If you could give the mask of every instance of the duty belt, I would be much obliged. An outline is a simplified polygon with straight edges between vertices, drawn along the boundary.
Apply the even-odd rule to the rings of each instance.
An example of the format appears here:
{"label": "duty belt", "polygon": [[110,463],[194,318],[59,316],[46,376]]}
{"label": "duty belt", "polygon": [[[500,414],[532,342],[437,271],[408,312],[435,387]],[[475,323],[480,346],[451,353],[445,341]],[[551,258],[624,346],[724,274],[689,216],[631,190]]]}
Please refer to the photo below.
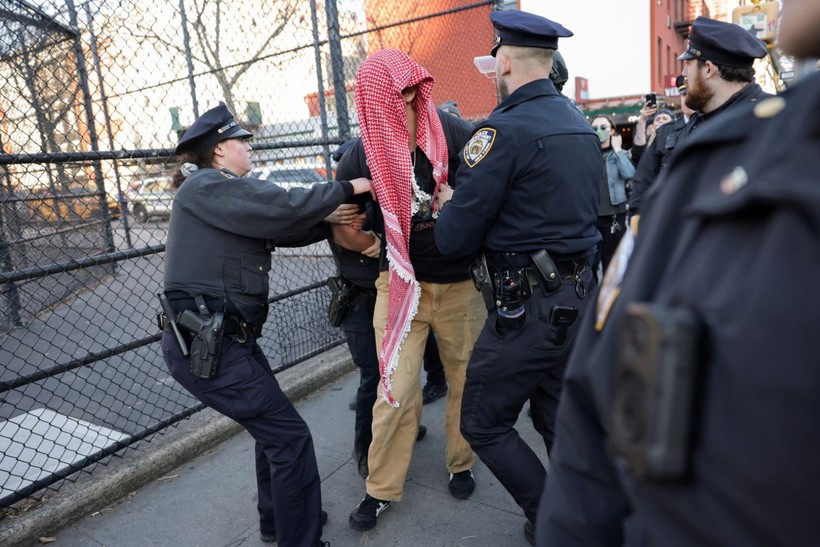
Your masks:
{"label": "duty belt", "polygon": [[[586,288],[580,278],[580,274],[589,266],[587,253],[581,253],[573,255],[557,255],[550,257],[546,252],[539,251],[532,253],[505,253],[501,252],[487,253],[487,267],[490,279],[494,279],[496,272],[506,269],[520,270],[527,280],[530,292],[539,287],[544,294],[551,294],[561,289],[559,283],[563,284],[563,279],[569,279],[575,286],[575,292],[579,298],[584,298],[586,294]],[[546,257],[546,263],[552,265],[559,279],[545,279],[545,266],[534,263],[539,259],[543,260],[539,253]]]}
{"label": "duty belt", "polygon": [[[244,321],[240,316],[227,316],[223,322],[224,330],[223,334],[227,336],[237,335],[237,334],[242,333],[246,334],[253,333],[254,329],[253,325]],[[165,314],[161,314],[161,327],[164,332],[172,333],[172,329]]]}

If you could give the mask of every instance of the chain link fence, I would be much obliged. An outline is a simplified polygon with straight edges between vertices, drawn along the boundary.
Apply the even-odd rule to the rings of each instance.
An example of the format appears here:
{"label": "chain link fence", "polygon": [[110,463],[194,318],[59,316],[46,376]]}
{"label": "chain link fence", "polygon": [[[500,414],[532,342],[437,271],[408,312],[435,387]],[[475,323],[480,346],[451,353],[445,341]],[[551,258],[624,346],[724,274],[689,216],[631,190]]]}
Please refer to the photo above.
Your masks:
{"label": "chain link fence", "polygon": [[[35,500],[80,472],[91,473],[96,465],[201,409],[198,402],[177,386],[166,372],[159,349],[160,332],[155,320],[172,191],[169,184],[173,150],[180,130],[221,100],[254,135],[256,175],[287,186],[304,186],[332,175],[331,153],[358,132],[353,95],[356,70],[368,53],[390,46],[408,52],[436,76],[435,101],[457,100],[465,118],[484,118],[495,104],[495,88],[472,67],[472,57],[486,54],[493,41],[487,15],[495,2],[460,0],[102,0],[0,1],[0,203],[0,462],[0,506],[5,517],[21,499]],[[276,250],[271,275],[271,313],[260,343],[276,370],[282,370],[342,342],[341,333],[327,324],[325,280],[336,268],[325,243],[301,249]]]}

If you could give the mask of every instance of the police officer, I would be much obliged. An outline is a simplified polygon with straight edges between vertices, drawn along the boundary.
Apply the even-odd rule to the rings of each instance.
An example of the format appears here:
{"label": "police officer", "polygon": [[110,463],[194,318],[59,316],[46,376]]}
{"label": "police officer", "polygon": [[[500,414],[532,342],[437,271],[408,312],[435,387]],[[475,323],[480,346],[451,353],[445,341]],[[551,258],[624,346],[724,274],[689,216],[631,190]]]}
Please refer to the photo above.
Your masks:
{"label": "police officer", "polygon": [[[245,176],[251,169],[251,148],[246,140],[253,135],[241,128],[223,103],[199,117],[180,139],[176,149],[182,163],[176,180],[182,182],[174,197],[165,254],[164,290],[172,310],[164,317],[163,356],[171,375],[200,401],[241,424],[256,440],[256,468],[261,541],[277,541],[280,546],[320,546],[321,524],[328,516],[321,511],[320,481],[310,430],[280,388],[256,339],[266,318],[272,250],[274,245],[302,245],[328,237],[323,219],[351,194],[369,192],[368,179],[318,184],[309,189],[285,190],[269,182]],[[174,321],[180,313],[195,317],[190,321],[208,326],[200,335]],[[198,370],[200,359],[216,364],[215,370]],[[210,330],[222,330],[222,336],[205,338]],[[181,345],[172,333],[175,326],[183,337]]]}
{"label": "police officer", "polygon": [[[584,316],[586,305],[585,294],[595,288],[590,264],[600,237],[596,225],[601,180],[605,176],[598,139],[585,118],[566,97],[559,94],[548,77],[559,37],[573,36],[564,26],[536,15],[515,11],[502,11],[489,14],[498,36],[495,47],[497,88],[502,101],[463,149],[455,193],[447,187],[440,190],[442,211],[435,229],[436,243],[444,254],[459,256],[482,251],[485,257],[474,269],[490,312],[469,361],[462,408],[461,431],[479,457],[507,489],[526,514],[525,534],[532,543],[534,522],[546,472],[537,455],[523,441],[514,427],[524,403],[529,399],[534,426],[550,450],[563,373],[576,332],[578,319]],[[485,261],[488,276],[482,275]]]}
{"label": "police officer", "polygon": [[[811,295],[820,277],[820,253],[795,251],[820,248],[820,195],[816,178],[820,167],[820,135],[815,114],[820,106],[820,74],[814,73],[779,96],[741,105],[700,129],[681,145],[658,182],[666,188],[643,215],[641,235],[624,277],[601,284],[595,320],[586,320],[566,375],[549,475],[538,518],[538,546],[668,545],[818,545],[820,541],[820,491],[815,487],[820,473],[820,398],[815,335],[820,329],[820,307]],[[792,55],[820,57],[820,3],[810,0],[784,0],[779,32],[781,48]],[[644,338],[627,337],[636,319],[654,327],[643,331]]]}
{"label": "police officer", "polygon": [[713,119],[738,106],[757,101],[768,96],[754,80],[755,71],[752,66],[755,59],[764,57],[767,53],[766,45],[739,25],[714,20],[701,16],[694,21],[690,32],[688,49],[677,59],[684,62],[683,74],[687,81],[686,105],[695,112],[684,128],[674,124],[667,124],[658,129],[654,141],[642,155],[632,187],[629,206],[631,215],[639,215],[643,207],[644,195],[653,184],[664,166],[668,163],[671,154],[680,141],[703,125],[707,125]]}

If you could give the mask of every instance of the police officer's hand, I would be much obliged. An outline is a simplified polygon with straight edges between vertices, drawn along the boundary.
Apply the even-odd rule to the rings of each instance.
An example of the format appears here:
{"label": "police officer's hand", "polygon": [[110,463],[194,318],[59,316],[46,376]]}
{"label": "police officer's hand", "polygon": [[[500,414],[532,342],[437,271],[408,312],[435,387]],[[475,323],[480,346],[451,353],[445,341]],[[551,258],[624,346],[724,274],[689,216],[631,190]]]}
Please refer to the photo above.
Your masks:
{"label": "police officer's hand", "polygon": [[449,185],[444,184],[444,185],[439,186],[437,197],[437,208],[439,211],[443,208],[444,204],[452,198],[454,191]]}
{"label": "police officer's hand", "polygon": [[622,150],[622,137],[619,133],[615,133],[617,134],[611,136],[610,141],[611,146],[614,153],[616,153]]}
{"label": "police officer's hand", "polygon": [[354,204],[341,204],[340,206],[326,217],[325,221],[336,224],[351,224],[356,218],[358,214],[358,205]]}
{"label": "police officer's hand", "polygon": [[361,253],[371,258],[378,258],[380,254],[381,250],[381,238],[374,232],[366,232],[373,235],[374,239],[374,243],[368,248]]}
{"label": "police officer's hand", "polygon": [[370,179],[360,177],[352,180],[350,182],[353,186],[355,195],[362,194],[368,192],[373,193]]}
{"label": "police officer's hand", "polygon": [[350,224],[351,227],[357,230],[361,230],[366,222],[367,218],[366,214],[362,213],[357,215]]}

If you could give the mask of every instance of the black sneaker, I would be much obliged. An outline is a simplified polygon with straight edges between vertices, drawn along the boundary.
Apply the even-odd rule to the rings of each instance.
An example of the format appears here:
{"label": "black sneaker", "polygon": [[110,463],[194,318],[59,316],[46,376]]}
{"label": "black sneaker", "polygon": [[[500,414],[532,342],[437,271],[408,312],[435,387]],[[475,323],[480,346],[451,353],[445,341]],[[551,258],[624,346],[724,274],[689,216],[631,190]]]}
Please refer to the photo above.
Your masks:
{"label": "black sneaker", "polygon": [[352,529],[359,531],[366,531],[375,527],[377,523],[377,517],[385,510],[390,507],[390,501],[379,500],[367,494],[365,497],[351,514],[349,520],[349,524]]}
{"label": "black sneaker", "polygon": [[[271,534],[265,534],[260,531],[260,541],[267,543],[273,543],[277,541],[277,537],[275,533]],[[328,520],[328,513],[322,509],[320,520],[322,526],[325,526]]]}
{"label": "black sneaker", "polygon": [[448,388],[447,384],[434,384],[428,383],[422,388],[423,401],[423,405],[426,405],[446,395]]}
{"label": "black sneaker", "polygon": [[531,545],[535,545],[535,533],[533,524],[527,519],[524,526],[524,534],[526,539]]}
{"label": "black sneaker", "polygon": [[475,479],[470,469],[457,473],[450,473],[450,478],[448,487],[451,494],[458,499],[468,499],[475,489]]}

